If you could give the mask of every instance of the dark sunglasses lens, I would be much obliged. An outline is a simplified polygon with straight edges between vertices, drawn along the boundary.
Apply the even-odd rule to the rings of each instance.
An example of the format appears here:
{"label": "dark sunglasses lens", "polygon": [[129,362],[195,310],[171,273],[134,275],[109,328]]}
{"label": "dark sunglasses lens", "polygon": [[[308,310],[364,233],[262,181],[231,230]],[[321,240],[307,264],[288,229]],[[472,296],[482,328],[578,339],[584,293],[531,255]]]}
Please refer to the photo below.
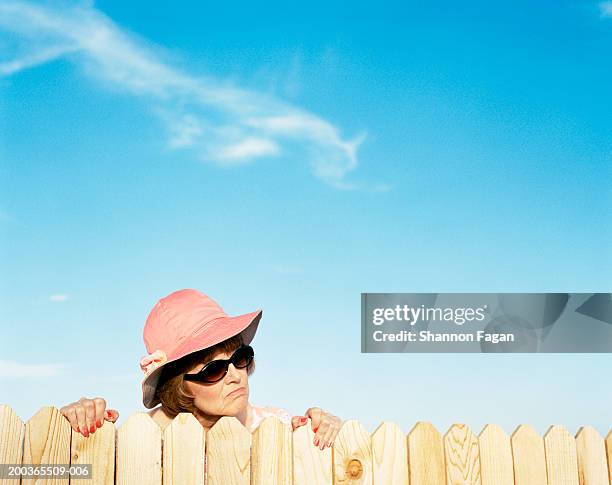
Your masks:
{"label": "dark sunglasses lens", "polygon": [[205,370],[202,374],[202,377],[205,382],[215,382],[221,379],[225,374],[227,370],[227,363],[222,362],[218,361],[213,361],[207,366]]}
{"label": "dark sunglasses lens", "polygon": [[252,361],[254,354],[253,349],[249,346],[243,346],[236,350],[232,358],[232,362],[236,368],[240,368],[241,369],[247,367]]}

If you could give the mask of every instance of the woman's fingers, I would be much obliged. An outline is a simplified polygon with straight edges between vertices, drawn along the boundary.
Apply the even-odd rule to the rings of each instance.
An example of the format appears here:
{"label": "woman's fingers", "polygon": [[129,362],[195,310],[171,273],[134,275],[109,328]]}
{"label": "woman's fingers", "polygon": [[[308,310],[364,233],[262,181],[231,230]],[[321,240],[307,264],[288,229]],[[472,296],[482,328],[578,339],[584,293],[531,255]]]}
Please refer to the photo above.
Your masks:
{"label": "woman's fingers", "polygon": [[68,405],[60,408],[60,413],[65,416],[68,420],[70,425],[75,432],[79,432],[78,425],[78,421],[75,408],[71,405]]}
{"label": "woman's fingers", "polygon": [[339,426],[336,422],[332,422],[329,426],[322,440],[323,442],[323,447],[331,447],[332,444],[339,431]]}
{"label": "woman's fingers", "polygon": [[84,397],[75,402],[65,406],[60,409],[61,414],[67,418],[73,430],[82,434],[86,437],[93,433],[99,428],[103,426],[105,420],[115,423],[119,416],[119,412],[112,409],[106,409],[106,401],[99,397],[91,399]]}
{"label": "woman's fingers", "polygon": [[86,428],[92,435],[95,431],[95,406],[93,400],[85,398],[81,398],[80,402],[85,410],[86,420],[85,418],[86,424]]}
{"label": "woman's fingers", "polygon": [[86,414],[85,409],[80,402],[73,403],[73,405],[77,418],[77,432],[83,433],[83,436],[88,437],[89,433],[88,429],[86,425]]}
{"label": "woman's fingers", "polygon": [[293,430],[297,429],[299,427],[304,425],[308,423],[308,418],[304,416],[293,416],[291,422]]}
{"label": "woman's fingers", "polygon": [[319,447],[322,451],[324,449],[325,445],[324,438],[329,428],[329,427],[328,423],[322,422],[318,428],[316,430],[314,441],[315,446]]}
{"label": "woman's fingers", "polygon": [[117,410],[111,409],[106,409],[104,413],[104,419],[108,421],[113,423],[116,422],[119,416],[119,412]]}
{"label": "woman's fingers", "polygon": [[98,397],[93,399],[95,414],[94,433],[96,429],[103,427],[102,426],[104,421],[104,413],[106,406],[106,401],[102,398]]}
{"label": "woman's fingers", "polygon": [[331,446],[341,427],[342,422],[338,417],[326,412],[319,408],[309,408],[306,413],[307,415],[311,417],[313,429],[315,435],[313,443],[322,450],[327,446],[327,447]]}

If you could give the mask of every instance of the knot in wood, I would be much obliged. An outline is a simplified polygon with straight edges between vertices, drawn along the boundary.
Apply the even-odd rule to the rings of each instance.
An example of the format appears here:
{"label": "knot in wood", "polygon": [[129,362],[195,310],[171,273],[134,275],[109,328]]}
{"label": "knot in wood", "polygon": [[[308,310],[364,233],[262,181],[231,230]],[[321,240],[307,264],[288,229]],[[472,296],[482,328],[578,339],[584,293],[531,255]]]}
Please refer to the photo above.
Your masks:
{"label": "knot in wood", "polygon": [[363,467],[360,461],[356,459],[351,459],[348,463],[346,468],[347,474],[351,479],[357,479],[361,477],[363,472]]}

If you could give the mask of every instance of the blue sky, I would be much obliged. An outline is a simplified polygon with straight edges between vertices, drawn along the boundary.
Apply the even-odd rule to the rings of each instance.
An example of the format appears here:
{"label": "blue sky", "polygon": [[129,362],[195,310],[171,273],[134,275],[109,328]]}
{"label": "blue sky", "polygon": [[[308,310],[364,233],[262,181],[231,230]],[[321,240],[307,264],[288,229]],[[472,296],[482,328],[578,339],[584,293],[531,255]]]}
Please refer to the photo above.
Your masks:
{"label": "blue sky", "polygon": [[610,291],[612,270],[612,117],[612,64],[608,60],[612,37],[612,2],[522,2],[509,4],[439,2],[426,6],[404,2],[351,3],[310,2],[307,6],[172,2],[33,3],[7,0],[0,3],[0,331],[0,402],[9,402],[24,420],[45,404],[61,405],[85,396],[103,395],[125,417],[141,409],[138,359],[143,355],[142,326],[153,303],[175,289],[193,287],[210,294],[232,315],[263,307],[265,315],[254,343],[259,363],[252,380],[252,402],[286,407],[296,415],[317,404],[342,417],[359,419],[371,432],[383,420],[395,421],[407,432],[417,420],[430,420],[442,431],[454,422],[466,422],[478,432],[485,422],[497,422],[508,432],[525,422],[544,432],[550,424],[563,423],[573,432],[586,423],[606,434],[610,427],[609,355],[360,355],[360,292],[451,292]]}

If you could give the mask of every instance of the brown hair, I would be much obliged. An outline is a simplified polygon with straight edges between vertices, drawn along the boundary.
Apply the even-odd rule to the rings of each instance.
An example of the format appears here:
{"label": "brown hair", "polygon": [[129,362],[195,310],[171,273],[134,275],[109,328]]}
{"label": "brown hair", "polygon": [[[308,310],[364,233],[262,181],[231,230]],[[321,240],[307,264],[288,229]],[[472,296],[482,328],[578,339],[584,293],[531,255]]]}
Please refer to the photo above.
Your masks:
{"label": "brown hair", "polygon": [[[174,362],[170,363],[163,368],[156,390],[156,394],[160,401],[165,411],[173,418],[178,414],[182,412],[194,413],[196,409],[194,405],[194,397],[188,393],[184,386],[183,375],[195,366],[209,362],[218,351],[230,354],[244,343],[241,333],[211,347],[197,352],[192,353]],[[247,369],[247,375],[251,375],[254,371],[255,367],[254,359]]]}

